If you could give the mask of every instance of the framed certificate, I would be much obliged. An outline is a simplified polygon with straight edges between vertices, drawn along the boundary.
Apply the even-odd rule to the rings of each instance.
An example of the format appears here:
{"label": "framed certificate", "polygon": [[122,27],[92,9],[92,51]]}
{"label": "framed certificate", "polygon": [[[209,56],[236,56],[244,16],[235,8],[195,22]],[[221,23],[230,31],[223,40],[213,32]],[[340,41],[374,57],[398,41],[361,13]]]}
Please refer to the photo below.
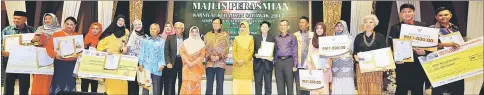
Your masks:
{"label": "framed certificate", "polygon": [[21,38],[22,40],[22,36],[20,35],[6,35],[5,39],[3,41],[4,44],[3,45],[4,51],[8,52],[12,49],[16,47],[21,45],[22,41]]}
{"label": "framed certificate", "polygon": [[121,59],[121,55],[115,54],[111,55],[106,56],[104,68],[106,70],[115,70],[117,69]]}
{"label": "framed certificate", "polygon": [[388,47],[386,48],[378,49],[369,51],[361,52],[360,52],[357,54],[359,58],[359,64],[361,73],[369,72],[380,71],[390,69],[394,69],[396,68],[391,49]]}
{"label": "framed certificate", "polygon": [[57,48],[55,47],[57,50],[59,55],[64,58],[72,57],[73,53],[74,54],[76,50],[75,46],[76,47],[74,38],[61,38],[57,40],[57,46],[58,46]]}
{"label": "framed certificate", "polygon": [[36,58],[37,56],[37,64],[38,68],[52,66],[52,65],[54,61],[54,59],[50,57],[47,53],[46,49],[44,48],[38,48]]}
{"label": "framed certificate", "polygon": [[408,40],[400,39],[393,39],[393,45],[394,55],[395,61],[412,62],[414,62],[412,45],[411,46],[412,42],[411,44],[412,41],[407,39]]}
{"label": "framed certificate", "polygon": [[262,41],[261,43],[261,47],[259,48],[258,53],[259,56],[268,57],[272,57],[273,55],[275,43],[271,42]]}

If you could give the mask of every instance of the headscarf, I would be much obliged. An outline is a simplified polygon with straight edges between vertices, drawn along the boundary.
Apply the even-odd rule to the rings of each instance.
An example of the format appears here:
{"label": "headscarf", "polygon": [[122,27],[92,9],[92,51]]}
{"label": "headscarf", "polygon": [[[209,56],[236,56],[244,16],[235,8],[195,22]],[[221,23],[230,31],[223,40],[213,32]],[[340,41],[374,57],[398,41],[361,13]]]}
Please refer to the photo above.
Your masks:
{"label": "headscarf", "polygon": [[120,18],[123,18],[125,21],[126,23],[126,19],[124,15],[120,14],[121,15],[116,16],[115,20],[114,18],[112,22],[106,29],[102,34],[102,37],[101,35],[100,39],[104,39],[106,37],[112,35],[110,34],[115,34],[113,35],[117,38],[120,38],[124,36],[126,31],[125,30],[126,28],[124,24],[122,27],[119,27],[117,24],[117,23]]}
{"label": "headscarf", "polygon": [[[59,23],[55,14],[51,13],[47,13],[45,14],[44,15],[42,21],[43,25],[39,27],[38,28],[36,32],[41,32],[45,33],[49,35],[51,35],[55,32],[60,31],[58,30],[62,30],[62,29]],[[52,17],[52,23],[50,24],[46,24],[45,21],[46,16],[48,16],[48,15]]]}
{"label": "headscarf", "polygon": [[[132,28],[130,33],[134,33],[138,35],[139,36],[144,36],[145,34],[143,26],[142,21],[138,19],[137,19],[134,21],[133,22],[132,26],[131,24]],[[136,31],[135,27],[134,26],[135,24],[139,24],[137,23],[141,24],[141,30],[140,31]]]}
{"label": "headscarf", "polygon": [[[199,28],[196,26],[192,26],[189,31],[190,33],[189,37],[185,40],[184,39],[183,43],[185,46],[185,48],[188,54],[193,54],[195,53],[204,47],[205,45],[204,41],[201,39],[200,34]],[[199,31],[197,35],[198,36],[192,36],[191,34],[192,30],[194,30],[195,29]],[[186,45],[191,45],[189,46]]]}
{"label": "headscarf", "polygon": [[[89,46],[96,47],[99,40],[99,38],[101,35],[101,33],[102,29],[103,29],[101,24],[97,22],[95,22],[91,24],[84,40],[84,45],[86,48],[89,43],[91,45]],[[99,34],[95,35],[92,33],[92,29],[94,26],[98,26],[99,30]]]}
{"label": "headscarf", "polygon": [[241,23],[240,21],[239,28],[241,24],[242,26],[242,23],[245,27],[245,32],[241,33],[242,32],[239,32],[239,36],[248,36],[250,33],[249,28],[250,30],[249,25],[247,21],[242,21]]}
{"label": "headscarf", "polygon": [[336,31],[334,33],[335,37],[337,35],[350,35],[348,29],[346,22],[344,20],[340,20],[335,26],[335,28],[337,24],[340,23],[343,25],[343,31],[339,33]]}
{"label": "headscarf", "polygon": [[[167,37],[171,35],[175,34],[174,25],[173,24],[169,24],[172,25],[171,30],[163,29],[162,37],[165,41]],[[166,23],[165,26],[167,25]],[[165,28],[164,26],[163,28]]]}
{"label": "headscarf", "polygon": [[319,48],[319,42],[318,41],[319,37],[321,37],[326,36],[327,30],[325,24],[322,22],[318,22],[315,26],[315,30],[318,30],[316,29],[320,24],[322,26],[324,33],[322,35],[318,35],[317,32],[318,31],[315,31],[312,39],[312,44],[314,48]]}

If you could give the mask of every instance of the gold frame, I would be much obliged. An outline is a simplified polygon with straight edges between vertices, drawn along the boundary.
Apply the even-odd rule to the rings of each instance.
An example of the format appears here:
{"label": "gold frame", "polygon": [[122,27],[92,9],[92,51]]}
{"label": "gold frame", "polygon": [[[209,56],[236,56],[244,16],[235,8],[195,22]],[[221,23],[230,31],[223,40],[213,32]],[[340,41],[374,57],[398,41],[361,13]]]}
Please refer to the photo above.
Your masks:
{"label": "gold frame", "polygon": [[[413,51],[410,55],[412,56],[409,58],[405,58],[404,57],[403,62],[414,62],[414,60]],[[412,45],[412,40],[410,39],[394,39],[392,40],[406,41],[410,41],[410,45]],[[392,49],[396,51],[396,47],[392,47],[394,48]],[[395,43],[393,43],[393,46],[395,46]],[[414,47],[412,46],[411,46],[412,48]]]}
{"label": "gold frame", "polygon": [[67,55],[60,55],[64,58],[68,58],[73,56],[72,55],[76,53],[76,51],[75,38],[60,38],[59,40],[58,38],[58,42],[57,45],[58,43],[57,47],[58,45],[57,50],[59,50],[60,54],[62,54],[61,50],[62,52],[62,48],[60,47],[61,43],[60,45],[61,42],[59,41],[67,40],[73,40],[71,41],[75,44],[73,44],[74,53]]}
{"label": "gold frame", "polygon": [[19,43],[18,41],[19,45],[22,45],[22,35],[14,34],[15,35],[11,35],[7,37],[3,40],[2,49],[3,50],[6,52],[8,52],[11,50],[7,50],[6,46],[7,47],[6,41],[7,39],[18,38],[19,39]]}

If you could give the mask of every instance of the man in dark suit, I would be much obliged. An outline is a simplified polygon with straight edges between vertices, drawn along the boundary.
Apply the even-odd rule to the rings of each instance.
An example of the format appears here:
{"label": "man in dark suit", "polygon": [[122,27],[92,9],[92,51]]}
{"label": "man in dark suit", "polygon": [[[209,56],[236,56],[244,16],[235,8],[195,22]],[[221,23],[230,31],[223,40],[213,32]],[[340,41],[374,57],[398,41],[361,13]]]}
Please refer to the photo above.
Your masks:
{"label": "man in dark suit", "polygon": [[254,66],[255,94],[258,95],[262,95],[262,86],[265,85],[265,95],[271,95],[271,93],[272,87],[271,89],[272,78],[273,62],[266,59],[258,58],[255,55],[256,54],[258,54],[258,49],[260,48],[262,40],[263,41],[270,42],[274,42],[274,37],[268,33],[270,29],[270,23],[266,21],[264,21],[260,23],[261,34],[259,35],[255,35],[254,37],[255,45],[254,50],[255,50],[254,57],[254,63],[253,68]]}
{"label": "man in dark suit", "polygon": [[[418,56],[422,56],[426,55],[431,52],[420,48],[414,48],[414,54],[413,52],[414,62],[403,62],[401,59],[400,61],[396,60],[396,70],[395,68],[396,76],[396,82],[397,86],[396,91],[396,95],[407,95],[409,90],[411,91],[412,95],[421,95],[423,94],[423,90],[424,82],[427,81],[427,76],[426,76],[424,71],[418,60]],[[401,25],[403,24],[407,24],[411,25],[428,27],[428,25],[427,24],[422,22],[414,21],[415,9],[414,5],[408,4],[404,4],[400,6],[400,11],[399,15],[404,20],[400,23],[393,25],[390,30],[386,37],[387,39],[387,46],[392,46],[393,44],[392,39],[398,39],[400,36]],[[431,84],[427,84],[428,82],[425,85],[429,85]]]}
{"label": "man in dark suit", "polygon": [[162,74],[163,72],[163,81],[165,90],[164,94],[167,95],[175,95],[175,85],[177,77],[178,79],[178,94],[180,93],[180,89],[182,84],[182,63],[179,51],[182,43],[184,39],[183,34],[184,28],[184,24],[181,22],[177,22],[174,24],[176,33],[177,34],[168,36],[165,42],[165,46],[164,53],[165,59],[167,66],[168,69],[163,69]]}

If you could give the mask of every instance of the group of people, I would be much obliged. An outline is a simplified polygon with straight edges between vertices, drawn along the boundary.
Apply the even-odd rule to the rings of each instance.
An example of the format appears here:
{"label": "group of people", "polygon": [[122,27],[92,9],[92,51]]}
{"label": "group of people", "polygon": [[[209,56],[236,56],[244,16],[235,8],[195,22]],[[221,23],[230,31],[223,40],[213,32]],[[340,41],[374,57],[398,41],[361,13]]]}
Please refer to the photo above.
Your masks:
{"label": "group of people", "polygon": [[[334,25],[327,25],[322,22],[316,24],[313,33],[309,28],[309,18],[304,16],[299,19],[299,31],[293,33],[289,31],[290,22],[284,19],[279,22],[279,32],[276,36],[268,34],[272,23],[266,21],[260,22],[260,35],[250,35],[248,21],[242,21],[239,25],[239,35],[235,37],[232,44],[233,68],[232,94],[252,94],[261,95],[265,90],[264,94],[273,94],[271,84],[274,71],[277,87],[277,94],[294,94],[293,88],[295,83],[297,95],[321,94],[365,94],[378,95],[383,94],[383,71],[360,73],[357,53],[391,46],[392,39],[399,39],[401,24],[407,24],[426,27],[429,25],[414,20],[415,8],[412,4],[403,4],[400,8],[400,16],[403,21],[392,26],[390,32],[385,35],[375,32],[374,28],[380,23],[376,15],[368,15],[363,18],[363,32],[354,37],[353,50],[338,57],[325,57],[321,56],[317,59],[313,59],[311,55],[317,54],[319,46],[318,38],[327,36],[350,35],[346,22],[341,20]],[[182,22],[166,23],[162,27],[156,23],[150,24],[149,34],[145,34],[141,20],[135,20],[132,25],[133,29],[128,30],[124,23],[126,18],[122,15],[118,15],[108,27],[102,33],[103,25],[96,22],[91,24],[89,31],[84,38],[84,48],[106,52],[112,54],[122,54],[134,56],[138,56],[139,60],[138,70],[143,71],[150,71],[152,82],[152,87],[142,86],[144,94],[148,94],[161,95],[164,87],[164,95],[187,94],[201,94],[202,76],[205,72],[207,81],[205,93],[212,94],[215,79],[216,81],[216,95],[222,95],[224,87],[224,74],[230,46],[229,34],[222,29],[223,22],[221,18],[212,18],[212,31],[206,33],[202,40],[198,26],[191,26],[188,31],[189,37],[183,37],[185,26]],[[61,91],[76,91],[76,77],[72,74],[77,59],[81,54],[75,54],[69,58],[59,56],[53,46],[53,38],[77,35],[82,35],[82,33],[74,31],[78,21],[73,17],[66,18],[61,28],[57,18],[53,13],[44,14],[43,25],[35,29],[25,24],[26,20],[26,12],[16,11],[13,20],[15,25],[9,26],[3,29],[1,36],[26,33],[37,33],[32,40],[39,47],[45,47],[50,57],[54,58],[54,75],[46,75],[34,74],[31,94],[49,94],[54,95]],[[423,95],[424,83],[426,84],[425,88],[430,88],[428,80],[419,62],[396,62],[397,87],[396,95],[407,95],[409,89],[413,95]],[[314,70],[322,70],[325,77],[324,88],[319,90],[305,91],[300,88],[299,73],[301,69]],[[143,80],[130,81],[111,79],[105,79],[106,94],[123,94],[138,95],[140,85],[135,81],[147,81]],[[19,79],[20,95],[29,95],[30,74],[7,73],[5,95],[13,95],[15,79]],[[439,8],[436,12],[437,23],[429,27],[440,28],[440,36],[459,31],[456,25],[449,22],[452,16],[451,12],[445,8]],[[433,88],[432,95],[441,95],[445,92],[457,95],[462,95],[464,90],[463,79],[443,86]],[[262,42],[271,42],[275,43],[273,60],[262,58],[256,56]],[[91,84],[91,92],[97,92],[98,80],[82,79],[81,90],[88,93],[89,84]],[[414,48],[414,59],[432,52],[420,48]],[[460,47],[455,43],[439,43],[438,47]],[[8,59],[9,53],[2,50],[3,61]],[[334,28],[334,33],[329,34],[327,28]],[[178,78],[178,92],[175,92],[175,86]],[[255,80],[255,89],[250,87]],[[323,64],[325,66],[315,66]]]}

